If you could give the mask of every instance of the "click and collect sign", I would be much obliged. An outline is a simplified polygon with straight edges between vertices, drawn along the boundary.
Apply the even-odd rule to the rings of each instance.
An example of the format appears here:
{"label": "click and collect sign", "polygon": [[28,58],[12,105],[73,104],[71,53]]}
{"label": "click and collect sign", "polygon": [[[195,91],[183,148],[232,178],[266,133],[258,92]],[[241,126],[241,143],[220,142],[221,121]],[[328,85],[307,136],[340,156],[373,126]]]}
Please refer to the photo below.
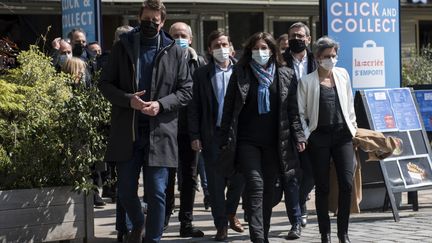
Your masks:
{"label": "click and collect sign", "polygon": [[62,28],[63,38],[66,38],[68,34],[72,29],[77,28],[81,28],[86,32],[87,42],[100,41],[99,27],[100,23],[99,18],[100,20],[100,0],[62,0]]}
{"label": "click and collect sign", "polygon": [[323,8],[324,30],[327,30],[327,35],[340,43],[341,47],[338,54],[338,66],[346,68],[351,75],[353,89],[378,88],[395,88],[400,87],[400,51],[399,0],[387,0],[383,1],[371,0],[325,0]]}

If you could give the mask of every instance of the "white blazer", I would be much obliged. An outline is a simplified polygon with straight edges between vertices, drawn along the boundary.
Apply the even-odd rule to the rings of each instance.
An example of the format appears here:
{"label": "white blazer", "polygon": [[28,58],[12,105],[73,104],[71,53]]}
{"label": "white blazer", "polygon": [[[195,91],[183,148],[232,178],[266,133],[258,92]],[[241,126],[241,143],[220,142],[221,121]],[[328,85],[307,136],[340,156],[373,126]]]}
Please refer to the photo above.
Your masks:
{"label": "white blazer", "polygon": [[[310,135],[317,127],[319,112],[320,88],[318,69],[302,78],[299,82],[297,93],[299,112],[300,117],[306,138],[308,138]],[[332,71],[339,100],[343,116],[348,127],[353,137],[354,137],[357,129],[356,117],[354,109],[354,103],[350,80],[349,74],[347,72],[344,68],[335,67]]]}

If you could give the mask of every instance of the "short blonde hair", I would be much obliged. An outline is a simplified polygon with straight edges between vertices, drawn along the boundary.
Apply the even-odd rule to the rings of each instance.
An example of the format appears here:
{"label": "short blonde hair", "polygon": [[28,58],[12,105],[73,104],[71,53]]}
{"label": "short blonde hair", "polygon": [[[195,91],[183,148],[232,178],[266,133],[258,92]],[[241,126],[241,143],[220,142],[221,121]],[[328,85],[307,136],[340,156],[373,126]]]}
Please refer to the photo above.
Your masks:
{"label": "short blonde hair", "polygon": [[62,71],[71,75],[75,84],[79,84],[83,82],[85,77],[86,67],[86,63],[82,60],[81,59],[76,57],[73,57],[68,59],[62,67]]}

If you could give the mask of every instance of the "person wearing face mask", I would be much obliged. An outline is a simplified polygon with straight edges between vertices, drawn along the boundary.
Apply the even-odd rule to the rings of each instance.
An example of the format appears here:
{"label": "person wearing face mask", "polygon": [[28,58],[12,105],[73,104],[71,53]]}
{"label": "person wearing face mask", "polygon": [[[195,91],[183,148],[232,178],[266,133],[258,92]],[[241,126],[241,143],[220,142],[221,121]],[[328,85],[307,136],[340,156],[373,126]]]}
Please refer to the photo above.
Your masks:
{"label": "person wearing face mask", "polygon": [[[289,67],[295,70],[297,81],[300,82],[303,77],[316,70],[317,66],[313,54],[308,47],[311,40],[310,31],[307,25],[301,22],[296,22],[289,27],[288,34],[289,49],[283,55],[284,59]],[[283,190],[285,194],[285,197],[294,197],[295,195],[289,195],[288,192],[292,191],[293,183],[299,185],[299,192],[298,199],[293,200],[299,202],[300,208],[296,206],[286,204],[290,201],[285,200],[285,203],[289,220],[292,226],[287,238],[294,239],[298,238],[300,235],[301,229],[296,225],[298,216],[301,216],[301,226],[306,227],[308,217],[306,203],[309,197],[309,194],[313,188],[314,184],[312,168],[306,148],[306,151],[300,153],[300,164],[302,171],[302,176],[296,179],[290,184],[282,183]]]}
{"label": "person wearing face mask", "polygon": [[[112,105],[112,112],[110,134],[105,157],[105,161],[116,161],[118,176],[118,197],[133,225],[128,241],[130,243],[144,242],[148,243],[159,242],[163,234],[165,213],[165,191],[167,187],[169,170],[177,167],[178,156],[177,147],[178,110],[188,104],[192,97],[192,82],[183,50],[175,44],[174,40],[166,33],[162,29],[166,19],[166,8],[160,0],[145,0],[139,14],[140,26],[120,36],[120,40],[115,43],[108,61],[102,71],[101,80],[98,87],[102,93]],[[147,215],[145,220],[138,193],[138,184],[141,168],[143,172],[144,187],[147,203]]]}
{"label": "person wearing face mask", "polygon": [[224,99],[229,80],[233,71],[233,66],[235,61],[230,55],[231,51],[228,36],[222,32],[218,31],[213,31],[208,38],[207,44],[210,57],[210,62],[206,65],[197,69],[193,76],[193,98],[188,108],[188,117],[189,121],[188,126],[191,142],[191,146],[194,151],[202,151],[208,183],[208,188],[210,196],[211,210],[215,226],[217,230],[215,240],[220,241],[226,241],[228,232],[228,222],[231,229],[237,232],[242,232],[245,230],[236,216],[236,212],[243,189],[243,177],[237,174],[231,177],[227,177],[218,171],[219,166],[217,160],[220,149],[215,138],[220,129],[222,114],[224,107]]}
{"label": "person wearing face mask", "polygon": [[[204,233],[192,225],[193,217],[193,210],[196,188],[198,184],[197,179],[197,170],[199,155],[191,148],[188,130],[187,107],[183,107],[179,110],[178,129],[178,133],[177,137],[178,141],[179,167],[178,171],[180,194],[180,202],[179,221],[181,222],[180,229],[180,237],[203,237]],[[206,65],[204,58],[201,56],[191,47],[193,37],[191,27],[185,23],[181,22],[177,22],[172,24],[169,30],[169,33],[179,47],[185,50],[184,54],[189,66],[189,71],[191,76],[198,67]],[[168,222],[174,208],[175,169],[170,171],[170,176],[168,185],[166,214],[165,221],[165,225],[168,225]]]}
{"label": "person wearing face mask", "polygon": [[249,232],[251,241],[255,243],[269,242],[268,238],[273,202],[274,187],[278,174],[287,172],[294,176],[300,173],[298,155],[297,151],[305,150],[306,140],[301,125],[298,111],[296,95],[296,78],[293,70],[286,67],[275,40],[269,33],[259,32],[250,37],[244,45],[243,55],[240,59],[232,75],[226,94],[220,132],[220,142],[222,150],[229,149],[235,152],[235,164],[245,177],[246,211],[248,215]]}
{"label": "person wearing face mask", "polygon": [[357,127],[350,77],[347,71],[343,68],[336,67],[339,44],[328,37],[322,37],[314,43],[313,50],[315,58],[319,66],[316,70],[301,79],[298,89],[298,100],[300,116],[308,143],[308,150],[314,174],[315,184],[315,202],[321,239],[323,243],[331,242],[330,231],[330,221],[328,213],[329,173],[330,158],[332,158],[335,166],[339,187],[337,225],[337,235],[341,243],[350,242],[348,235],[348,230],[354,169],[355,165],[353,159],[354,154],[352,140],[355,135]]}
{"label": "person wearing face mask", "polygon": [[57,71],[60,71],[62,67],[66,62],[66,61],[72,57],[72,48],[70,44],[64,39],[59,38],[54,39],[51,44],[53,49],[51,53],[51,57],[53,58],[53,64]]}
{"label": "person wearing face mask", "polygon": [[[89,76],[89,80],[91,81],[92,77],[96,71],[97,69],[96,54],[91,51],[88,49],[86,35],[84,30],[80,28],[74,28],[68,34],[72,48],[72,56],[80,58],[80,59],[86,63],[87,69],[87,73]],[[89,84],[86,85],[90,85],[90,83]]]}

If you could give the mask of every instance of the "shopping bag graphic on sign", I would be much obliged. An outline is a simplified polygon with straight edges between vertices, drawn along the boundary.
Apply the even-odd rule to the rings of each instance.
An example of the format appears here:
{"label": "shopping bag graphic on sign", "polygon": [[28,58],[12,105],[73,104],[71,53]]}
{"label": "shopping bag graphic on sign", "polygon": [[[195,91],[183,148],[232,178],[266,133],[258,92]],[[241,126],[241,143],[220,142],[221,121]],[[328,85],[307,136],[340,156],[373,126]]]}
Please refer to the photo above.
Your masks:
{"label": "shopping bag graphic on sign", "polygon": [[353,88],[370,88],[385,87],[385,62],[384,47],[377,47],[375,42],[372,40],[368,40],[363,43],[363,47],[357,47],[353,48],[353,66],[352,70]]}

